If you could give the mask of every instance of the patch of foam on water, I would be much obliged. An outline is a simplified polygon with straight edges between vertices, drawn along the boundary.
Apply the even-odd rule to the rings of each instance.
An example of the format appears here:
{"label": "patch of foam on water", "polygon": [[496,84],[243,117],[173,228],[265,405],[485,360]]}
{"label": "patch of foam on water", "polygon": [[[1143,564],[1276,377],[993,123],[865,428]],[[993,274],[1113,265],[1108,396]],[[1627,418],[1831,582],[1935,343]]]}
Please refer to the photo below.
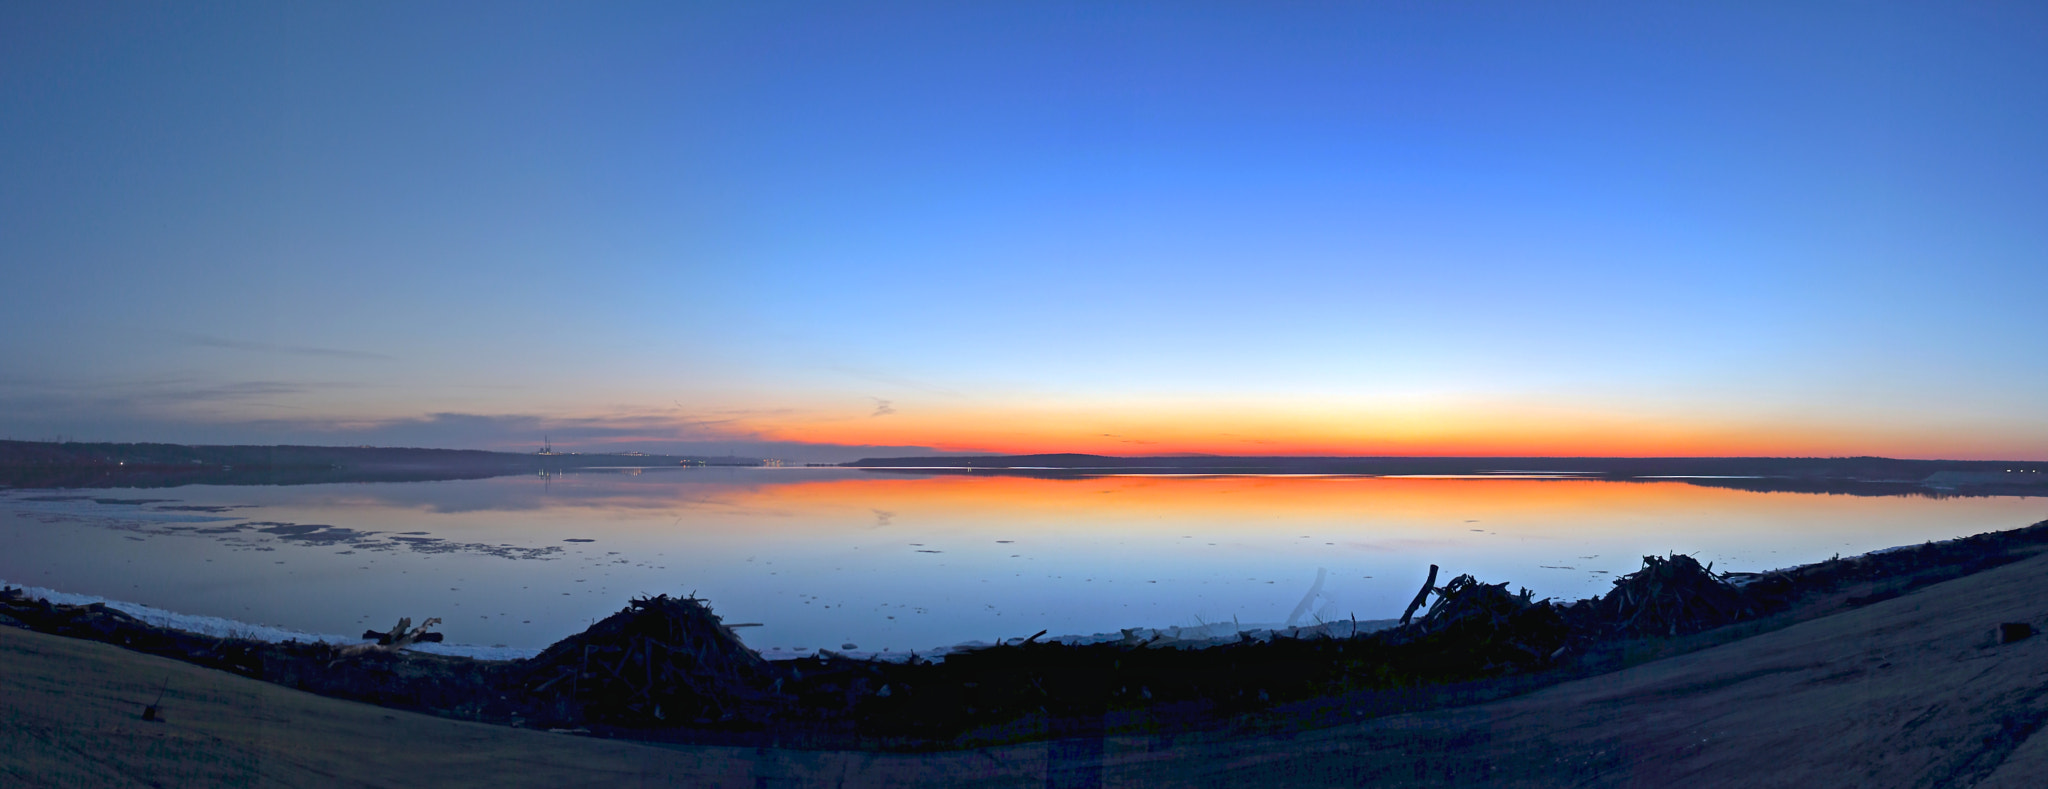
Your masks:
{"label": "patch of foam on water", "polygon": [[[137,603],[30,586],[20,588],[27,597],[64,605],[84,605],[102,603],[153,626],[220,638],[237,638],[276,643],[290,642],[322,642],[340,645],[364,643],[365,639],[341,635],[311,633],[280,627],[246,622],[225,618],[179,613]],[[440,643],[415,644],[411,649],[423,653],[491,660],[518,660],[536,655],[540,649]],[[8,586],[4,579],[0,579],[0,586]]]}

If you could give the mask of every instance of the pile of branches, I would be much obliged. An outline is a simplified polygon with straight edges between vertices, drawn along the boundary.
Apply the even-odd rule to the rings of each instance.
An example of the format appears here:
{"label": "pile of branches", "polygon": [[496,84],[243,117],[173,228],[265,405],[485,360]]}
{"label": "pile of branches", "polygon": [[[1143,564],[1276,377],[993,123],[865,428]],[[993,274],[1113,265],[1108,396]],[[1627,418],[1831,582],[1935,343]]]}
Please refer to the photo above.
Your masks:
{"label": "pile of branches", "polygon": [[1468,574],[1458,576],[1444,586],[1433,590],[1438,597],[1416,627],[1424,634],[1457,630],[1479,632],[1495,630],[1507,620],[1535,605],[1530,591],[1525,588],[1518,595],[1506,592],[1507,583],[1485,584]]}
{"label": "pile of branches", "polygon": [[1429,587],[1424,592],[1437,595],[1426,614],[1412,625],[1389,632],[1388,637],[1399,643],[1413,643],[1441,656],[1457,674],[1479,676],[1543,667],[1558,655],[1571,633],[1557,606],[1547,601],[1535,601],[1527,588],[1510,594],[1507,583],[1483,584],[1470,575],[1460,575],[1442,587]]}
{"label": "pile of branches", "polygon": [[745,723],[765,720],[779,704],[771,668],[698,599],[661,596],[632,600],[626,608],[516,666],[511,679],[514,686],[558,719],[634,727]]}
{"label": "pile of branches", "polygon": [[1714,628],[1756,616],[1759,610],[1742,591],[1690,556],[1679,554],[1668,557],[1644,556],[1642,570],[1615,580],[1615,587],[1602,597],[1579,601],[1568,610],[1575,623],[1596,634],[1628,637],[1675,636]]}

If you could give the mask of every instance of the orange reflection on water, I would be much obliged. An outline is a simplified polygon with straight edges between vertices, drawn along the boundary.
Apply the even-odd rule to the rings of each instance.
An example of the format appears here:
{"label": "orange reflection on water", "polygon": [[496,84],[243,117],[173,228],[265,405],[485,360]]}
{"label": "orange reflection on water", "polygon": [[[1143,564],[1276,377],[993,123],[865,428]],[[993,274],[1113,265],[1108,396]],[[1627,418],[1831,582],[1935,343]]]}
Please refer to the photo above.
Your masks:
{"label": "orange reflection on water", "polygon": [[778,516],[776,529],[835,529],[849,523],[941,522],[973,530],[978,524],[999,530],[1027,523],[1036,531],[1175,530],[1197,522],[1229,528],[1304,523],[1385,530],[1397,524],[1461,525],[1467,522],[1541,522],[1570,535],[1591,535],[1700,518],[1729,522],[1802,522],[1811,527],[1853,523],[1859,519],[1894,520],[1933,506],[1933,500],[1759,493],[1670,481],[1629,483],[1566,479],[1447,479],[1339,476],[1123,476],[1052,479],[1001,475],[878,475],[737,486],[706,498],[699,490],[693,507],[715,498],[721,508]]}

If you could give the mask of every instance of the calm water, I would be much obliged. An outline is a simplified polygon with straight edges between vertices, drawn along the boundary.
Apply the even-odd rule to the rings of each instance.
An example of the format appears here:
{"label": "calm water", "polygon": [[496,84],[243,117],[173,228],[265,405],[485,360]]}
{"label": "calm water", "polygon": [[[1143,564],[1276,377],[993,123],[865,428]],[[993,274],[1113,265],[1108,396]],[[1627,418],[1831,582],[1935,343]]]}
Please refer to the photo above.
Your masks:
{"label": "calm water", "polygon": [[536,649],[620,608],[632,595],[696,593],[732,623],[762,623],[741,635],[763,651],[825,648],[900,651],[1035,633],[1075,634],[1235,620],[1246,625],[1396,617],[1432,564],[1567,600],[1602,592],[1649,553],[1689,552],[1724,569],[1757,570],[2027,524],[2048,518],[2048,499],[2006,497],[1942,499],[1746,492],[1667,482],[1621,483],[1580,480],[1311,477],[1113,477],[1089,479],[885,475],[841,469],[657,469],[446,482],[80,491],[0,491],[0,579],[322,634],[352,634],[405,617],[440,616],[450,642]]}

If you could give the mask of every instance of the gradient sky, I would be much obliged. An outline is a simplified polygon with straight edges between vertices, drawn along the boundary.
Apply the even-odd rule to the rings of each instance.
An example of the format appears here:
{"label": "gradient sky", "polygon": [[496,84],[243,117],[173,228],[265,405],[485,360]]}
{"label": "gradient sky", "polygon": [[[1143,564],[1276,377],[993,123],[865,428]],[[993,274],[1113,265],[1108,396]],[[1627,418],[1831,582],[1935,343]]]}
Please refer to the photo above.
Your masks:
{"label": "gradient sky", "polygon": [[769,453],[816,460],[935,450],[1357,454],[1848,455],[2048,459],[2048,6],[2037,4],[1757,3],[1645,8],[1643,3],[1061,3],[157,4],[67,2],[0,6],[0,435],[29,438],[530,448],[548,433],[560,447]]}

